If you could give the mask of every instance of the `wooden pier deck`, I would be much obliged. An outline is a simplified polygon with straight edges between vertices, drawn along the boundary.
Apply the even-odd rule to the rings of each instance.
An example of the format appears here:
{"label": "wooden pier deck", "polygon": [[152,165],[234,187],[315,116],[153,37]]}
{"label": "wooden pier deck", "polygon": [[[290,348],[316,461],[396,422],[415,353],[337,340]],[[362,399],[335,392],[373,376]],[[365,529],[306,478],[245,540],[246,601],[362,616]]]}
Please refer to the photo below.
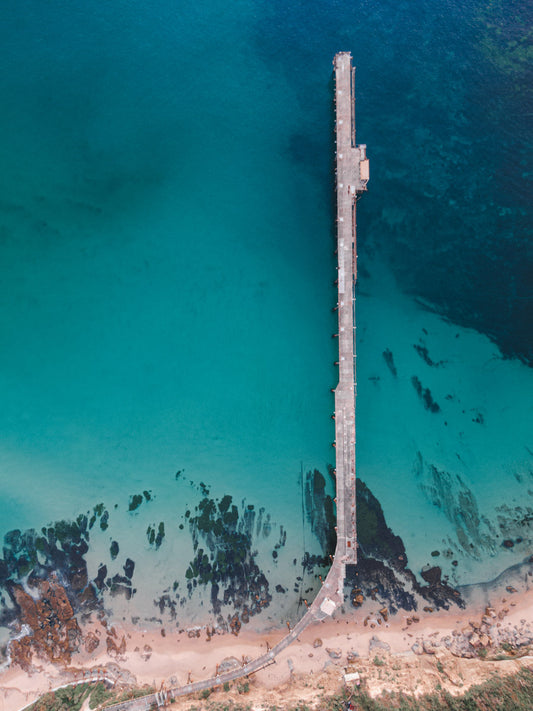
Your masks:
{"label": "wooden pier deck", "polygon": [[177,686],[134,700],[129,700],[110,706],[113,711],[147,711],[154,706],[164,707],[170,699],[215,687],[258,671],[275,661],[275,657],[293,641],[307,626],[332,614],[344,601],[344,585],[346,566],[357,562],[357,546],[355,484],[356,470],[355,447],[356,354],[355,333],[355,288],[357,275],[356,200],[365,190],[369,176],[365,145],[357,146],[355,142],[355,124],[354,71],[350,52],[340,52],[334,57],[336,126],[337,252],[338,319],[339,381],[335,391],[335,421],[337,540],[335,555],[330,569],[315,599],[299,622],[268,652],[234,670],[206,679]]}
{"label": "wooden pier deck", "polygon": [[366,189],[369,174],[365,145],[357,146],[355,140],[355,70],[350,53],[337,53],[334,60],[335,79],[336,135],[337,242],[338,272],[338,302],[339,382],[335,390],[336,495],[337,520],[337,543],[333,567],[343,584],[347,565],[357,563],[356,503],[355,499],[356,453],[355,405],[356,391],[355,287],[357,278],[356,204],[358,198]]}

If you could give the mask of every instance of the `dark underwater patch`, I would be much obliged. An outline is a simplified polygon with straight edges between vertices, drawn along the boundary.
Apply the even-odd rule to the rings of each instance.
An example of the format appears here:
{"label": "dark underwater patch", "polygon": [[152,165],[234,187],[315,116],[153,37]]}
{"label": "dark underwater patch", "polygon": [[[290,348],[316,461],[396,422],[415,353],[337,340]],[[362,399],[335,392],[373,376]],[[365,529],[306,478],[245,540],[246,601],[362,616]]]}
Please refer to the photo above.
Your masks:
{"label": "dark underwater patch", "polygon": [[411,381],[419,397],[424,405],[425,409],[426,409],[433,413],[438,413],[441,409],[437,402],[434,400],[430,390],[428,388],[424,388],[420,380],[417,376],[412,376]]}
{"label": "dark underwater patch", "polygon": [[[268,606],[272,598],[266,576],[257,563],[252,544],[252,537],[255,526],[255,509],[247,506],[241,515],[230,495],[226,495],[219,501],[204,497],[196,507],[197,515],[189,517],[189,528],[193,541],[195,556],[189,565],[185,574],[189,598],[197,585],[210,587],[211,591],[210,598],[214,613],[220,616],[223,606],[232,606],[227,621],[233,620],[236,625],[235,616],[244,622]],[[257,533],[264,532],[263,527],[257,527]],[[278,547],[284,544],[283,533]]]}
{"label": "dark underwater patch", "polygon": [[397,369],[394,362],[393,354],[391,350],[387,348],[382,354],[386,364],[393,376],[397,378]]}

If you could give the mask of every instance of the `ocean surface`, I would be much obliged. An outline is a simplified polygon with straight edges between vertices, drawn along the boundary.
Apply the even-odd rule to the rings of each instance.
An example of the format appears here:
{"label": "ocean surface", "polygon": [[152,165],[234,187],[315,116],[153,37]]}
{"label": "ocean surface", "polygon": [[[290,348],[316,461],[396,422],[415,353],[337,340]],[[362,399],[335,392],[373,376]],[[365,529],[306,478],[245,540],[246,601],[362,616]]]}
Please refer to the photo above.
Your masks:
{"label": "ocean surface", "polygon": [[[327,467],[334,464],[331,387],[336,384],[335,318],[332,62],[335,51],[351,51],[357,68],[357,141],[367,144],[371,167],[370,189],[358,205],[359,257],[357,435],[358,474],[380,501],[388,525],[404,541],[411,569],[417,576],[434,551],[453,585],[489,580],[531,553],[533,511],[533,280],[531,227],[531,28],[533,11],[527,2],[307,2],[251,1],[186,3],[7,0],[0,11],[0,268],[0,531],[36,529],[91,513],[101,502],[106,512],[105,525],[95,524],[87,557],[90,577],[105,563],[109,575],[121,573],[126,557],[135,560],[134,596],[105,597],[112,615],[153,617],[155,599],[185,588],[186,572],[196,551],[188,520],[202,498],[231,496],[243,521],[254,510],[252,548],[271,585],[272,603],[262,616],[273,622],[296,611],[302,590],[294,584],[296,559],[324,552],[304,510],[302,484],[308,471],[321,470],[332,493]],[[205,620],[210,595],[197,586],[182,603],[190,619]]]}

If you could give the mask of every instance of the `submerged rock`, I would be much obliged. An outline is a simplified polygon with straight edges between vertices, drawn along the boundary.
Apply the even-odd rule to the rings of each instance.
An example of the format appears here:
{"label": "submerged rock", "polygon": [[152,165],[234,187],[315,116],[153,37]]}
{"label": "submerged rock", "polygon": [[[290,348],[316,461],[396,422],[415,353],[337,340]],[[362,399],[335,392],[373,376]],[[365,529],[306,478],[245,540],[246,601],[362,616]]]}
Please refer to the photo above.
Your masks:
{"label": "submerged rock", "polygon": [[358,607],[367,596],[387,603],[391,614],[400,609],[413,611],[417,609],[419,599],[429,602],[436,608],[448,608],[451,603],[465,607],[458,592],[441,581],[441,575],[439,566],[429,567],[425,574],[429,586],[422,586],[408,567],[407,555],[401,538],[395,535],[387,525],[381,506],[365,484],[359,478],[356,484],[359,542],[358,563],[350,573],[353,586],[350,596],[352,605]]}
{"label": "submerged rock", "polygon": [[411,381],[416,391],[423,403],[425,408],[426,409],[434,413],[438,413],[441,409],[439,405],[435,402],[429,389],[423,387],[421,382],[417,376],[412,376]]}
{"label": "submerged rock", "polygon": [[326,484],[325,477],[316,469],[312,472],[308,472],[306,476],[304,495],[305,508],[313,532],[320,544],[325,556],[333,555],[335,550],[336,540],[335,526],[336,524],[336,516],[332,497],[325,492]]}
{"label": "submerged rock", "polygon": [[440,583],[442,572],[440,566],[432,566],[426,565],[421,571],[421,575],[423,579],[431,585],[436,585]]}
{"label": "submerged rock", "polygon": [[142,504],[143,500],[143,496],[140,494],[134,494],[130,499],[128,510],[130,512],[134,511]]}
{"label": "submerged rock", "polygon": [[386,364],[393,376],[397,378],[397,370],[394,361],[392,352],[390,349],[386,349],[382,354]]}
{"label": "submerged rock", "polygon": [[135,563],[132,559],[128,558],[127,558],[125,563],[123,567],[125,577],[131,580],[133,576],[135,567]]}
{"label": "submerged rock", "polygon": [[[266,577],[257,564],[255,558],[256,554],[252,549],[251,533],[254,529],[253,509],[247,506],[242,516],[229,495],[225,495],[220,502],[204,497],[197,507],[198,514],[189,518],[189,525],[196,553],[185,574],[188,581],[188,589],[190,595],[195,585],[211,585],[210,599],[215,614],[219,614],[223,605],[232,604],[235,609],[243,609],[242,618],[239,623],[247,621],[250,615],[257,614],[269,604],[272,598]],[[283,530],[281,531],[279,548],[284,542]],[[223,599],[219,598],[219,591],[223,591]],[[199,547],[201,538],[204,547]],[[279,554],[274,550],[275,558]]]}

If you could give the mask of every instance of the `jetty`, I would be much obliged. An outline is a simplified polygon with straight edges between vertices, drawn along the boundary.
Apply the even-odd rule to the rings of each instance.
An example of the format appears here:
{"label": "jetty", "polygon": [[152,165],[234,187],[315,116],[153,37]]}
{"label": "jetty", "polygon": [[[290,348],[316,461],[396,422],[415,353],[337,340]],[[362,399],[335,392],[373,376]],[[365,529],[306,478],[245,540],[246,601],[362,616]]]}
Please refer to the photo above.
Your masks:
{"label": "jetty", "polygon": [[347,566],[357,564],[356,498],[355,494],[356,476],[356,337],[355,302],[357,274],[356,209],[357,200],[366,190],[369,177],[369,164],[366,154],[366,145],[357,146],[355,127],[355,70],[350,52],[339,52],[334,59],[336,130],[336,178],[337,210],[336,214],[337,300],[338,330],[334,335],[338,340],[338,383],[335,389],[335,434],[337,538],[335,554],[329,571],[317,595],[303,617],[276,645],[254,660],[243,662],[242,666],[207,679],[194,681],[190,677],[187,684],[162,689],[156,693],[106,707],[115,711],[148,711],[155,706],[164,707],[171,699],[219,686],[258,671],[275,662],[275,657],[293,641],[308,626],[331,615],[344,601],[344,584]]}
{"label": "jetty", "polygon": [[355,294],[357,275],[356,203],[358,199],[366,190],[369,177],[369,162],[366,156],[366,145],[357,146],[355,124],[355,70],[350,53],[344,52],[336,54],[334,61],[335,80],[336,136],[337,250],[338,331],[339,355],[339,381],[335,391],[335,421],[337,540],[334,562],[330,574],[334,570],[342,591],[347,565],[355,565],[357,560],[356,501],[355,491],[356,481],[356,339]]}

